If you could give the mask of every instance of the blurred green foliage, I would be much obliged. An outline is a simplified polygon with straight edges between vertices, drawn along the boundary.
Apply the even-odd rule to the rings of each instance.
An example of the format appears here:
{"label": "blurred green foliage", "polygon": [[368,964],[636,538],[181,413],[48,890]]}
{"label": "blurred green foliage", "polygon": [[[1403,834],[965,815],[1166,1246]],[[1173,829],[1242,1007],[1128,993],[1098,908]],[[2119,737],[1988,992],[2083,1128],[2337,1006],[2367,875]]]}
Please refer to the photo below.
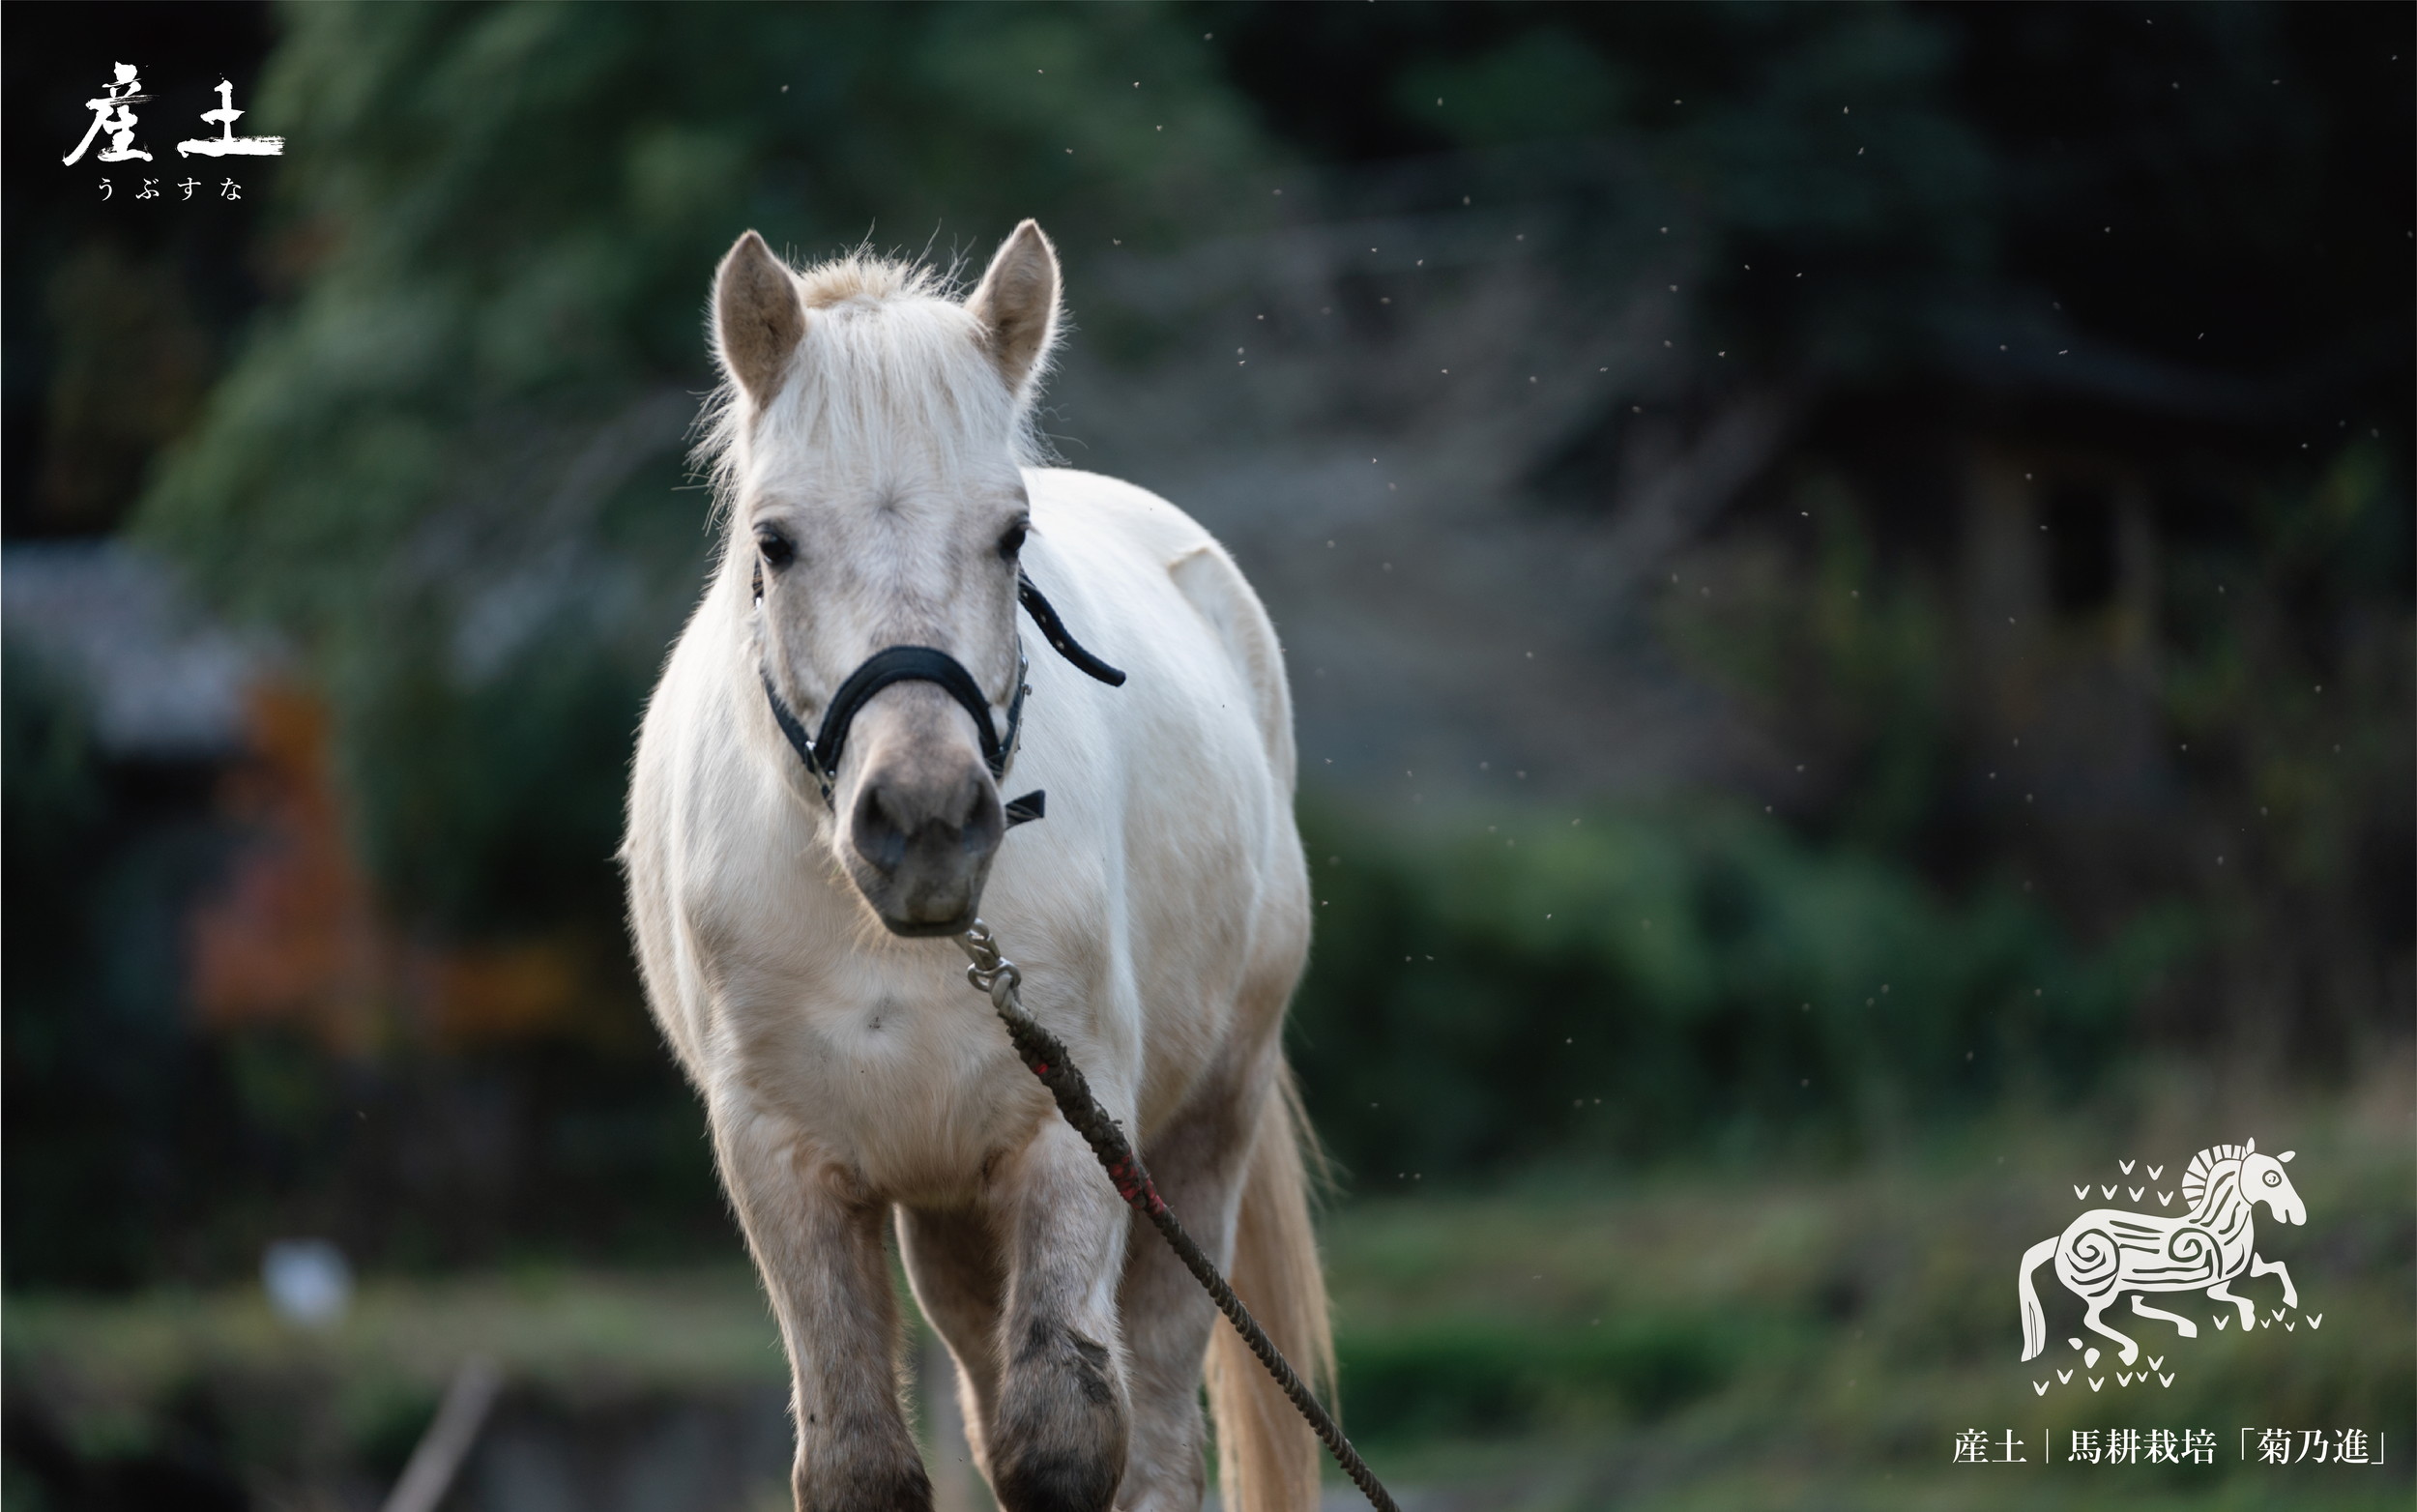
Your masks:
{"label": "blurred green foliage", "polygon": [[1810,548],[1796,552],[1754,551],[1721,584],[1717,606],[1683,592],[1665,596],[1658,618],[1667,645],[1741,702],[1750,717],[1788,750],[1820,754],[1830,789],[1816,812],[1791,816],[1816,833],[1876,855],[1903,855],[1919,847],[1924,827],[1936,822],[1961,753],[1954,683],[1961,670],[1941,575],[1913,561],[1885,562],[1863,500],[1837,476],[1818,471],[1791,496],[1817,521]]}
{"label": "blurred green foliage", "polygon": [[2398,965],[2417,929],[2416,800],[2408,776],[2417,767],[2417,619],[2406,588],[2413,542],[2404,484],[2395,479],[2384,450],[2371,439],[2342,448],[2312,489],[2267,489],[2252,500],[2241,538],[2189,542],[2176,556],[2168,605],[2174,631],[2158,688],[2161,711],[2189,755],[2199,844],[2228,861],[2202,884],[2227,1020],[2253,1052],[2288,1055],[2340,1073],[2396,1029],[2377,1005],[2404,1002]]}
{"label": "blurred green foliage", "polygon": [[[1402,5],[1367,8],[1219,3],[1197,11],[1273,133],[1325,162],[1376,163],[1472,148],[1505,170],[1523,148],[1625,171],[1587,208],[1595,216],[1702,242],[1689,291],[1706,291],[1718,346],[1782,372],[1854,367],[1903,354],[1907,334],[1979,336],[1978,325],[2020,312],[2032,332],[2057,330],[2174,362],[2245,371],[2360,372],[2361,409],[2405,438],[2407,279],[2409,30],[2402,16],[2351,8],[2199,4],[2152,15],[2086,6],[1795,6],[1748,2],[1702,6]],[[1807,276],[1779,286],[1746,277],[1747,266]]]}
{"label": "blurred green foliage", "polygon": [[[1866,375],[1931,346],[1996,271],[1998,166],[1946,94],[1955,49],[1953,35],[1911,9],[1736,6],[1669,8],[1654,14],[1529,15],[1464,49],[1420,49],[1403,64],[1388,102],[1406,122],[1462,149],[1500,150],[1547,145],[1621,169],[1620,189],[1587,209],[1668,257],[1674,234],[1712,344],[1761,367]],[[1771,296],[1779,267],[1821,278],[1819,300]],[[1579,146],[1618,143],[1610,155]]]}
{"label": "blurred green foliage", "polygon": [[1778,1346],[1786,1324],[1725,1311],[1695,1317],[1652,1313],[1544,1332],[1505,1326],[1497,1319],[1448,1317],[1397,1331],[1372,1331],[1347,1340],[1351,1410],[1355,1430],[1394,1442],[1505,1435],[1607,1416],[1653,1421],[1711,1394],[1732,1381],[1750,1353]]}
{"label": "blurred green foliage", "polygon": [[2132,1004],[2193,943],[2193,917],[2180,908],[2145,914],[2104,949],[2081,950],[2044,909],[2001,883],[1951,901],[1876,855],[1812,848],[1767,818],[1709,808],[1555,819],[1522,808],[1498,825],[1410,829],[1329,804],[1304,816],[1318,908],[1319,941],[1294,1014],[1293,1053],[1318,1128],[1362,1190],[1403,1190],[1411,1179],[1450,1179],[1549,1156],[1608,1167],[1616,1158],[1761,1155],[1779,1146],[1849,1156],[2011,1090],[2066,1097],[2084,1087],[2125,1041]]}
{"label": "blurred green foliage", "polygon": [[[1908,549],[1871,491],[1814,462],[1774,490],[1777,507],[1696,546],[1655,613],[1664,645],[1733,699],[1772,749],[1799,764],[1772,787],[1791,832],[1902,865],[1959,895],[2017,881],[2093,951],[2162,916],[2195,916],[2198,945],[2142,1003],[2144,1037],[2329,1075],[2398,1032],[2412,937],[2411,770],[2417,770],[2417,607],[2409,591],[2409,496],[2374,437],[2344,441],[2311,480],[2267,481],[2232,502],[2183,487],[2140,492],[2119,512],[2024,515],[2016,540],[2075,537],[2025,561],[2001,539],[1985,552]],[[2088,557],[2103,550],[2108,582],[2083,603],[2058,602],[2059,551]]]}

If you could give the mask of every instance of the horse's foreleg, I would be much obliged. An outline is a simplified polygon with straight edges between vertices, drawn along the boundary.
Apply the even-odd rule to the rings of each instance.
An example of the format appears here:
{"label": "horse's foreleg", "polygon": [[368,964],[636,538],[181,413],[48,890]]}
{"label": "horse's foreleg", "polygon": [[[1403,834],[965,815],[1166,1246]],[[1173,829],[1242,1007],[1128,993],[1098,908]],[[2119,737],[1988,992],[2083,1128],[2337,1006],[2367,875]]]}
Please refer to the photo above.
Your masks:
{"label": "horse's foreleg", "polygon": [[2286,1305],[2295,1309],[2298,1305],[2296,1290],[2286,1265],[2280,1262],[2265,1262],[2253,1253],[2250,1273],[2253,1278],[2270,1274],[2278,1274],[2282,1279]]}
{"label": "horse's foreleg", "polygon": [[993,1474],[986,1439],[988,1426],[996,1410],[1001,1375],[1000,1329],[1005,1284],[994,1229],[986,1213],[978,1209],[932,1210],[901,1207],[896,1214],[901,1259],[925,1318],[947,1346],[957,1368],[961,1414],[973,1458],[986,1479]]}
{"label": "horse's foreleg", "polygon": [[2110,1326],[2102,1321],[2102,1313],[2115,1299],[2115,1292],[2090,1299],[2084,1321],[2087,1327],[2114,1341],[2121,1346],[2118,1358],[2123,1365],[2130,1366],[2139,1355],[2139,1346],[2135,1340]]}
{"label": "horse's foreleg", "polygon": [[2181,1338],[2195,1338],[2199,1335],[2196,1322],[2184,1316],[2147,1305],[2141,1294],[2133,1294],[2131,1301],[2132,1311],[2138,1315],[2167,1322],[2174,1325]]}
{"label": "horse's foreleg", "polygon": [[[1119,1505],[1121,1512],[1197,1512],[1205,1493],[1206,1428],[1200,1391],[1206,1352],[1218,1316],[1207,1294],[1154,1229],[1137,1219],[1130,1227],[1119,1303],[1128,1355],[1133,1417],[1130,1459]],[[1249,1150],[1247,1129],[1230,1096],[1221,1096],[1154,1136],[1146,1159],[1155,1185],[1191,1235],[1228,1275],[1232,1270],[1232,1235]]]}
{"label": "horse's foreleg", "polygon": [[1108,1512],[1125,1469],[1129,1420],[1122,1348],[1117,1325],[1116,1292],[1125,1253],[1127,1211],[1081,1136],[1053,1115],[1001,1173],[996,1185],[1006,1250],[1007,1284],[999,1338],[1002,1374],[986,1438],[993,1487],[1005,1512]]}
{"label": "horse's foreleg", "polygon": [[865,1199],[850,1175],[783,1118],[717,1097],[712,1119],[724,1178],[771,1297],[792,1364],[796,1448],[792,1487],[798,1512],[931,1512],[930,1484],[900,1409],[897,1367],[898,1317],[882,1239],[885,1207]]}
{"label": "horse's foreleg", "polygon": [[2245,1331],[2254,1328],[2256,1324],[2256,1303],[2251,1299],[2241,1298],[2229,1292],[2228,1279],[2206,1289],[2205,1294],[2212,1299],[2232,1304],[2239,1310],[2241,1323]]}

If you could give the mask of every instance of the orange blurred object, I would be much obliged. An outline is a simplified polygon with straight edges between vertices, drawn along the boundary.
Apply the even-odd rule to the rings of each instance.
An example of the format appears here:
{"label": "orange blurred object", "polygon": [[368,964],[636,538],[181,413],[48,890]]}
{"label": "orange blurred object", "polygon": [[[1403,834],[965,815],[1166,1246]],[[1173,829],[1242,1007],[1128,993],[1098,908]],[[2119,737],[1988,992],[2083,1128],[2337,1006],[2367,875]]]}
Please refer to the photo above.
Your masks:
{"label": "orange blurred object", "polygon": [[225,779],[221,806],[250,832],[221,887],[196,909],[190,923],[190,997],[203,1023],[216,1031],[279,1025],[301,1032],[340,1055],[367,1055],[401,1032],[447,1049],[539,1036],[568,1023],[582,993],[581,958],[568,944],[546,941],[451,948],[404,945],[383,915],[353,843],[333,768],[330,713],[319,698],[289,683],[257,683],[248,694],[245,722],[250,757]]}
{"label": "orange blurred object", "polygon": [[290,684],[262,682],[248,694],[245,723],[252,756],[226,782],[223,801],[253,832],[221,889],[197,909],[190,924],[192,1001],[204,1023],[218,1030],[277,1023],[302,1029],[334,1050],[361,1055],[374,1048],[392,946],[377,917],[368,884],[355,854],[331,772],[329,716],[318,699]]}

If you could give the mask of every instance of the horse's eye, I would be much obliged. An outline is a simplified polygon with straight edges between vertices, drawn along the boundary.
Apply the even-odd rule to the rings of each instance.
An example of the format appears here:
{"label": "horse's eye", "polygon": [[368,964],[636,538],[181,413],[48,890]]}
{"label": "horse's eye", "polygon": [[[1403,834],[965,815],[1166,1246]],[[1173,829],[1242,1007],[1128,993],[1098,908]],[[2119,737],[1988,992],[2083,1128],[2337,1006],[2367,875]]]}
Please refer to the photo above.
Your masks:
{"label": "horse's eye", "polygon": [[2280,1173],[2270,1171],[2265,1174],[2264,1178],[2265,1183],[2270,1185],[2279,1184],[2280,1178]]}
{"label": "horse's eye", "polygon": [[794,560],[796,553],[794,545],[786,536],[777,530],[768,528],[759,531],[756,538],[758,548],[765,563],[775,570],[782,569]]}
{"label": "horse's eye", "polygon": [[1029,534],[1027,522],[1019,521],[1007,529],[1002,536],[998,544],[998,553],[1003,560],[1014,560]]}

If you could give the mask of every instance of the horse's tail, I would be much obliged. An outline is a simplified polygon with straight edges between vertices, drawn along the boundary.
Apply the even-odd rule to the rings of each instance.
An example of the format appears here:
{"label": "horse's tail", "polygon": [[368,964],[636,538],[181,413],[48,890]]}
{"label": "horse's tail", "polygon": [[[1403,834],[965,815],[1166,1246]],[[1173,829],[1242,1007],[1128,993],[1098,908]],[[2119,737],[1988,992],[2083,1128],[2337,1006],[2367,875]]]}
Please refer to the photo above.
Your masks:
{"label": "horse's tail", "polygon": [[[1237,1221],[1231,1279],[1235,1292],[1289,1361],[1331,1408],[1335,1369],[1325,1289],[1310,1217],[1304,1149],[1313,1139],[1288,1069],[1281,1074],[1279,1091],[1264,1101]],[[1320,1501],[1321,1447],[1311,1430],[1232,1326],[1218,1322],[1207,1361],[1208,1390],[1216,1432],[1220,1479],[1226,1512],[1314,1512]]]}
{"label": "horse's tail", "polygon": [[2019,1274],[2019,1294],[2024,1339],[2023,1361],[2026,1362],[2044,1352],[2046,1341],[2046,1319],[2032,1281],[2033,1272],[2056,1254],[2061,1239],[2050,1237],[2030,1247],[2024,1254]]}

